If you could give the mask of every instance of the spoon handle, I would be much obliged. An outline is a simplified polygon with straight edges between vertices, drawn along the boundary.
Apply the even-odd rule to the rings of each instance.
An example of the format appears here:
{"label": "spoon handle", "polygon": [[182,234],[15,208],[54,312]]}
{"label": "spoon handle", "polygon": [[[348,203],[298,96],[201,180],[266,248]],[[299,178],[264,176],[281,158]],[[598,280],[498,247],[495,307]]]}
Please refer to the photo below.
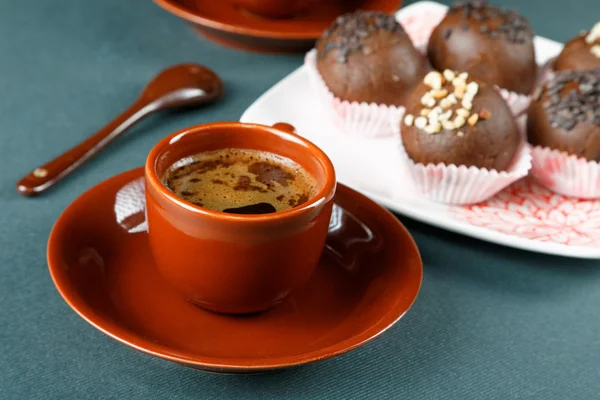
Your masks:
{"label": "spoon handle", "polygon": [[157,109],[153,103],[140,102],[139,100],[131,106],[100,130],[82,142],[61,155],[45,164],[34,169],[17,183],[17,191],[24,196],[34,196],[46,190],[62,179],[104,148],[111,142],[118,137],[129,128]]}

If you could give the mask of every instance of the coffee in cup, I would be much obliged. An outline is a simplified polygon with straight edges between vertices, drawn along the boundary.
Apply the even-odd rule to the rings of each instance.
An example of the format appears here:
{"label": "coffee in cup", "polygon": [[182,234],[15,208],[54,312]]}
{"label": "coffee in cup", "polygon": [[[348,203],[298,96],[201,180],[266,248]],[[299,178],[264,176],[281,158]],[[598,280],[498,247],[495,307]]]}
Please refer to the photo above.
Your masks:
{"label": "coffee in cup", "polygon": [[194,154],[181,159],[168,168],[162,178],[163,184],[181,198],[198,206],[219,212],[242,214],[264,214],[288,210],[306,202],[317,193],[317,181],[301,165],[287,158],[265,151],[250,149],[226,148]]}

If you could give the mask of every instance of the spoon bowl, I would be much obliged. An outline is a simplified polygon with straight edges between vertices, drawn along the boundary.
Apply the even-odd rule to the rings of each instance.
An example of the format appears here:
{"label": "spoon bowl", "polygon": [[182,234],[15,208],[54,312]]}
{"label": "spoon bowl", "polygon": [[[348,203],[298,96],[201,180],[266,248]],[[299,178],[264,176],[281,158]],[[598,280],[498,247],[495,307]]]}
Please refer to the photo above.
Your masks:
{"label": "spoon bowl", "polygon": [[185,106],[194,106],[211,102],[222,95],[223,91],[223,85],[221,79],[211,70],[205,67],[194,64],[181,64],[166,69],[161,72],[151,81],[147,85],[142,92],[138,101],[155,104],[160,109],[171,108]]}

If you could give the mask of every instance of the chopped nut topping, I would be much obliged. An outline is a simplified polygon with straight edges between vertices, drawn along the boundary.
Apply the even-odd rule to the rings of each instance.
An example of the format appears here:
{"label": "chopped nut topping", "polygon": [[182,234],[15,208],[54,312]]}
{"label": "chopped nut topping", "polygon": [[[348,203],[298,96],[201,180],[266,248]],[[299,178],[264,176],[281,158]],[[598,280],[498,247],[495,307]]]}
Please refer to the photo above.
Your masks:
{"label": "chopped nut topping", "polygon": [[414,122],[415,127],[416,127],[419,129],[424,129],[427,125],[428,121],[427,118],[423,117],[417,117]]}
{"label": "chopped nut topping", "polygon": [[452,116],[452,110],[449,110],[441,114],[440,115],[440,120],[444,121],[445,120],[449,120]]}
{"label": "chopped nut topping", "polygon": [[458,116],[454,119],[454,124],[456,128],[457,129],[461,128],[466,123],[466,119],[464,117]]}
{"label": "chopped nut topping", "polygon": [[596,40],[600,39],[600,22],[599,20],[589,32],[585,39],[586,43],[591,44],[595,42]]}
{"label": "chopped nut topping", "polygon": [[442,125],[445,130],[454,130],[456,128],[453,122],[452,121],[448,121],[446,120],[447,121],[442,121]]}
{"label": "chopped nut topping", "polygon": [[465,86],[459,86],[455,88],[454,94],[456,98],[460,100],[464,97],[466,90]]}
{"label": "chopped nut topping", "polygon": [[435,90],[431,91],[433,98],[438,99],[438,100],[441,99],[445,98],[448,94],[448,91],[445,89],[433,89]]}
{"label": "chopped nut topping", "polygon": [[427,92],[421,99],[421,104],[430,108],[436,105],[436,101],[430,93],[431,92]]}
{"label": "chopped nut topping", "polygon": [[455,72],[451,70],[447,69],[443,71],[443,75],[447,82],[452,82],[456,76]]}
{"label": "chopped nut topping", "polygon": [[600,40],[600,21],[595,24],[593,28],[590,30],[585,39],[586,43],[591,46],[590,51],[596,57],[600,58],[600,44],[595,43]]}
{"label": "chopped nut topping", "polygon": [[463,108],[460,108],[456,110],[456,114],[466,119],[467,118],[468,118],[470,114],[471,113]]}
{"label": "chopped nut topping", "polygon": [[427,126],[424,128],[425,132],[431,134],[440,132],[442,127],[440,123],[436,123]]}
{"label": "chopped nut topping", "polygon": [[432,88],[437,90],[441,89],[441,88],[443,84],[443,77],[439,72],[435,71],[430,71],[425,77],[423,81],[425,84]]}
{"label": "chopped nut topping", "polygon": [[491,116],[491,112],[488,110],[484,108],[479,114],[479,115],[482,120],[486,120],[490,118]]}
{"label": "chopped nut topping", "polygon": [[478,114],[472,114],[468,119],[467,121],[469,125],[470,126],[474,126],[477,122],[479,118]]}
{"label": "chopped nut topping", "polygon": [[[404,123],[408,126],[413,126],[430,134],[438,133],[442,130],[457,130],[466,125],[473,126],[481,119],[489,118],[491,114],[484,109],[481,115],[471,112],[475,98],[479,91],[479,84],[475,81],[468,82],[468,73],[464,72],[460,74],[452,70],[446,69],[442,73],[434,71],[428,73],[423,80],[424,84],[431,89],[423,94],[420,100],[422,106],[417,117],[409,114],[405,116]],[[460,131],[458,136],[463,136],[464,132]],[[460,104],[458,108],[452,106]]]}
{"label": "chopped nut topping", "polygon": [[449,108],[454,104],[447,98],[445,98],[440,101],[440,105],[443,109],[447,109]]}
{"label": "chopped nut topping", "polygon": [[466,86],[466,82],[462,79],[459,77],[455,77],[452,81],[452,85],[455,87],[464,86]]}
{"label": "chopped nut topping", "polygon": [[460,131],[458,131],[457,134],[458,137],[462,137],[464,136],[464,132]]}
{"label": "chopped nut topping", "polygon": [[475,96],[471,93],[467,92],[463,97],[462,101],[467,101],[472,103],[474,99]]}
{"label": "chopped nut topping", "polygon": [[478,92],[479,86],[477,83],[477,82],[472,81],[467,85],[466,90],[467,94],[472,94],[472,96],[475,96]]}

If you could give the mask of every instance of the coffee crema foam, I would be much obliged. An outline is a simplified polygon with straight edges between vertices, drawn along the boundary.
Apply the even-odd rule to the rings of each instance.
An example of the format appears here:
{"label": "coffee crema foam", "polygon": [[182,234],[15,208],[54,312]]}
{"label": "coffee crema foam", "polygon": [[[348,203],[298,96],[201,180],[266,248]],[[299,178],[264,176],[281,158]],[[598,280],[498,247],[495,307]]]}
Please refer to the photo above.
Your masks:
{"label": "coffee crema foam", "polygon": [[287,158],[265,151],[246,149],[228,148],[212,151],[202,152],[182,159],[173,164],[164,174],[162,178],[163,184],[178,196],[196,205],[217,211],[246,214],[260,214],[282,211],[293,208],[306,202],[318,192],[316,179],[297,163]]}

